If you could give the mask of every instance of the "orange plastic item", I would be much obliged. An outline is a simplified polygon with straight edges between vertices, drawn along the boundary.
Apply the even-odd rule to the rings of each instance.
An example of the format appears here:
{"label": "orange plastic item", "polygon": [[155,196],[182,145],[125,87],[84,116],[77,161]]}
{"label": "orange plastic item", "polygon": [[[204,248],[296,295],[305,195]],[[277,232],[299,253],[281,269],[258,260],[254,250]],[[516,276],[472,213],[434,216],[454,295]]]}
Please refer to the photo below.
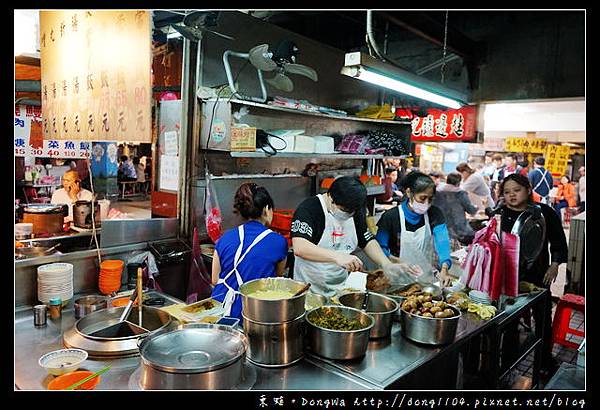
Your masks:
{"label": "orange plastic item", "polygon": [[124,261],[120,260],[105,260],[100,264],[100,268],[101,270],[110,271],[122,270],[124,265]]}
{"label": "orange plastic item", "polygon": [[289,232],[291,228],[291,225],[293,217],[294,210],[284,209],[274,209],[273,214],[273,218],[270,227],[272,229],[280,230]]}
{"label": "orange plastic item", "polygon": [[573,311],[578,311],[585,314],[585,297],[580,295],[570,294],[567,293],[561,297],[558,303],[552,324],[553,330],[552,338],[553,342],[564,346],[577,349],[580,345],[567,339],[567,334],[585,337],[585,332],[581,330],[575,329],[570,327],[571,315]]}
{"label": "orange plastic item", "polygon": [[[68,387],[77,382],[95,373],[91,371],[77,371],[69,373],[57,377],[48,383],[48,390],[64,390]],[[77,387],[73,390],[93,390],[99,383],[101,379],[99,375]]]}
{"label": "orange plastic item", "polygon": [[334,181],[335,181],[335,178],[326,178],[322,180],[321,184],[321,188],[325,189],[329,189]]}
{"label": "orange plastic item", "polygon": [[[122,307],[127,305],[128,303],[130,298],[128,297],[124,298],[122,298],[116,299],[112,301],[112,306],[117,307]],[[135,302],[134,300],[133,306],[137,306],[137,298]]]}

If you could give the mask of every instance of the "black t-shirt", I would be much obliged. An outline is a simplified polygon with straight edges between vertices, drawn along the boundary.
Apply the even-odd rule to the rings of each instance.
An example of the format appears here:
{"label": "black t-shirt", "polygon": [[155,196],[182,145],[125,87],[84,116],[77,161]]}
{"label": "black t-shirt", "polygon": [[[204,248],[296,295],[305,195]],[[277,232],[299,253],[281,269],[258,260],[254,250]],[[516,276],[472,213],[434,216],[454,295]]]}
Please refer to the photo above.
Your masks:
{"label": "black t-shirt", "polygon": [[[538,286],[543,286],[543,279],[551,261],[559,264],[568,262],[568,246],[562,225],[555,211],[550,207],[541,203],[536,204],[540,207],[545,220],[546,228],[546,234],[544,239],[544,247],[530,269],[520,268],[519,275],[520,280],[533,283]],[[510,232],[514,224],[522,211],[514,211],[505,206],[502,208],[501,229],[505,232]]]}
{"label": "black t-shirt", "polygon": [[[299,205],[294,214],[291,227],[291,238],[298,237],[306,239],[317,245],[321,239],[325,228],[325,215],[318,197],[314,196],[306,199]],[[356,212],[353,218],[357,236],[359,248],[364,248],[370,240],[376,239],[369,230],[366,223],[366,215],[364,211],[362,212]]]}
{"label": "black t-shirt", "polygon": [[[398,206],[384,212],[377,224],[379,233],[380,230],[387,232],[389,250],[392,255],[398,256],[400,252],[400,239],[401,229]],[[443,213],[437,206],[431,206],[427,212],[432,233],[435,226],[445,224],[445,218]],[[421,218],[421,221],[415,225],[411,224],[405,216],[406,227],[409,232],[413,232],[424,226],[425,222],[424,218]]]}

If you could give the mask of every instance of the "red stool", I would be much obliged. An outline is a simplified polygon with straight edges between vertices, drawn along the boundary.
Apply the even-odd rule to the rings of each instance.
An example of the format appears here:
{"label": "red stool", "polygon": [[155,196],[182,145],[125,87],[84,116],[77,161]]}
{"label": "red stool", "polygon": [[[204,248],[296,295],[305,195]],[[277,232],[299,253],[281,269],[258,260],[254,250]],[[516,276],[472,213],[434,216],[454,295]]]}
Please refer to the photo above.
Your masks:
{"label": "red stool", "polygon": [[571,216],[574,216],[578,214],[578,208],[576,207],[567,207],[569,208],[565,208],[565,212],[564,223],[565,225],[569,225],[570,223]]}
{"label": "red stool", "polygon": [[569,347],[577,349],[580,346],[576,343],[566,340],[567,334],[571,334],[584,337],[586,332],[570,328],[570,324],[571,314],[573,310],[584,313],[585,309],[585,297],[573,294],[565,294],[560,299],[554,316],[552,328],[553,336],[553,343],[557,343]]}

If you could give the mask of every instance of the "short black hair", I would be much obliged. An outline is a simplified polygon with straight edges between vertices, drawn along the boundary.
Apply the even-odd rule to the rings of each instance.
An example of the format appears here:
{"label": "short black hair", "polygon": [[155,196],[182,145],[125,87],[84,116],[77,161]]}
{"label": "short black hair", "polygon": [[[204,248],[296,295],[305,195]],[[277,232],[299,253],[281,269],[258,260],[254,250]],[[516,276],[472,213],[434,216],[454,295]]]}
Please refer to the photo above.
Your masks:
{"label": "short black hair", "polygon": [[432,187],[435,194],[435,183],[431,177],[419,171],[413,171],[406,176],[402,181],[402,185],[404,189],[410,188],[413,194],[423,192]]}
{"label": "short black hair", "polygon": [[365,206],[367,195],[367,190],[363,183],[356,176],[343,176],[335,179],[328,191],[333,203],[339,206],[350,213],[355,212],[361,209]]}
{"label": "short black hair", "polygon": [[123,154],[120,158],[122,162],[126,161],[128,160],[128,156],[124,155]]}
{"label": "short black hair", "polygon": [[543,166],[545,165],[545,158],[541,156],[539,156],[534,159],[535,164]]}
{"label": "short black hair", "polygon": [[389,167],[385,169],[385,173],[386,175],[390,175],[392,172],[396,172],[398,171],[397,168],[391,167]]}
{"label": "short black hair", "polygon": [[462,175],[457,172],[452,172],[447,175],[446,182],[448,184],[456,186],[460,186],[459,185],[462,179]]}

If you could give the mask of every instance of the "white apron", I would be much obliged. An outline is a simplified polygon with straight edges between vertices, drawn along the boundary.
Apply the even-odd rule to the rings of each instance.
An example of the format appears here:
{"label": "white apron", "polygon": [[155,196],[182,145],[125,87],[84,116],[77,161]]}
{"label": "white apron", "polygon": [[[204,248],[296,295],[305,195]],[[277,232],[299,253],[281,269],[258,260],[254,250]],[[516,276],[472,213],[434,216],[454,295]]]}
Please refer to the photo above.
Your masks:
{"label": "white apron", "polygon": [[[311,284],[311,291],[330,297],[335,295],[336,291],[342,288],[348,276],[348,271],[344,268],[334,263],[309,261],[296,256],[294,266],[294,279],[299,281],[306,282]],[[321,238],[317,246],[343,253],[349,254],[356,250],[358,246],[358,240],[353,218],[340,222],[328,212],[323,195],[319,194],[318,197],[323,209],[325,220],[325,229]]]}
{"label": "white apron", "polygon": [[223,300],[223,304],[225,311],[225,316],[229,316],[234,302],[239,293],[238,290],[233,289],[227,282],[227,279],[234,273],[239,287],[244,283],[237,268],[242,261],[252,248],[257,244],[272,231],[267,229],[257,236],[243,254],[242,254],[244,239],[244,229],[242,224],[238,228],[238,232],[240,243],[236,251],[233,264],[233,269],[222,278],[219,279],[217,284],[224,284],[228,289],[228,290]]}
{"label": "white apron", "polygon": [[430,274],[433,268],[433,264],[435,259],[435,253],[432,233],[429,222],[428,213],[424,213],[424,225],[420,228],[413,232],[409,232],[406,227],[405,216],[401,205],[398,206],[401,232],[400,243],[400,260],[405,263],[414,264],[418,265],[422,268],[424,273],[422,278],[432,278]]}

